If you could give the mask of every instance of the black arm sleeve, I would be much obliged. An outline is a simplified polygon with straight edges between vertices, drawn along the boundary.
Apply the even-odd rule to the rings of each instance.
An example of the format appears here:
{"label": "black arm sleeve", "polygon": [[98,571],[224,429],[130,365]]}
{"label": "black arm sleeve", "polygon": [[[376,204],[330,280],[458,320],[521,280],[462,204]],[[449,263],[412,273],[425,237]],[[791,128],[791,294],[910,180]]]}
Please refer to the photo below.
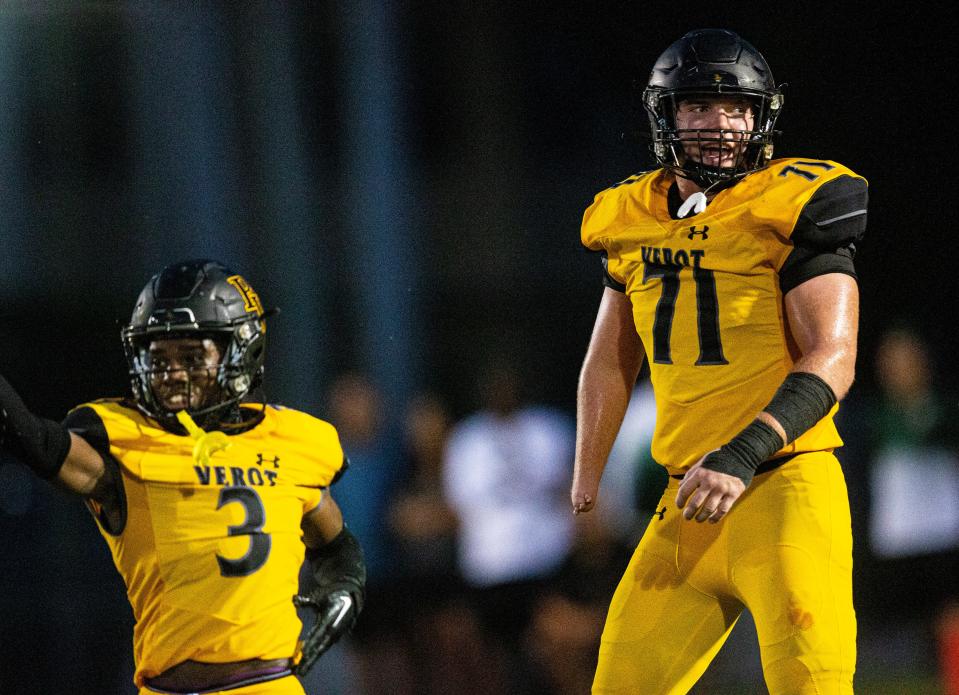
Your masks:
{"label": "black arm sleeve", "polygon": [[862,238],[865,231],[867,218],[868,190],[864,180],[849,176],[842,176],[821,186],[803,208],[797,221],[791,237],[795,247],[780,270],[780,285],[784,295],[805,281],[819,275],[836,272],[856,276],[853,260],[855,255],[855,243]]}
{"label": "black arm sleeve", "polygon": [[18,394],[4,377],[0,376],[0,431],[2,438],[0,445],[12,453],[42,478],[51,479],[56,476],[67,457],[71,444],[69,432],[59,424],[51,420],[39,417],[30,412]]}
{"label": "black arm sleeve", "polygon": [[364,590],[366,579],[366,569],[363,551],[357,539],[344,524],[339,534],[330,542],[319,548],[307,548],[306,558],[310,562],[313,576],[318,589],[323,594],[336,589],[344,589],[353,595],[359,609],[362,607]]}

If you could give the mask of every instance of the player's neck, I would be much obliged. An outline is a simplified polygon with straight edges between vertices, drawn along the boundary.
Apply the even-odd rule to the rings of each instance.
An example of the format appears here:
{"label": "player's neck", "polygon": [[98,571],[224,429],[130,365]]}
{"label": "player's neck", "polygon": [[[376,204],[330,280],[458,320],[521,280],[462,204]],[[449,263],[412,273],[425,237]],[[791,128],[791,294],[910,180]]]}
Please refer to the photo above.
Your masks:
{"label": "player's neck", "polygon": [[[678,176],[675,177],[675,178],[678,191],[682,200],[685,201],[688,197],[697,192],[701,192],[704,190],[692,180]],[[707,194],[707,199],[711,199],[715,193],[711,193]]]}

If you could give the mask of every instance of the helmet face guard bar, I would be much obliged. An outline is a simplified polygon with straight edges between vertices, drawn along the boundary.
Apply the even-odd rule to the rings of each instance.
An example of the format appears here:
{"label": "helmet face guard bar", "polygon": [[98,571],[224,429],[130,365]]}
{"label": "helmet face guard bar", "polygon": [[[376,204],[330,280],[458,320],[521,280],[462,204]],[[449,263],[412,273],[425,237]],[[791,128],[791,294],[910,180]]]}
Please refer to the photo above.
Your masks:
{"label": "helmet face guard bar", "polygon": [[[653,152],[661,166],[678,176],[692,180],[705,189],[723,182],[733,182],[765,167],[773,153],[774,126],[783,101],[781,94],[769,95],[753,91],[729,88],[712,92],[679,90],[668,91],[647,87],[643,100],[650,119]],[[753,107],[754,128],[750,130],[680,129],[676,127],[676,114],[681,102],[691,99],[714,99],[718,97],[745,98]],[[738,147],[735,163],[731,166],[720,167],[703,164],[703,147],[716,144],[732,144]],[[691,149],[699,154],[698,161],[687,154]]]}
{"label": "helmet face guard bar", "polygon": [[[245,371],[240,357],[244,349],[243,342],[249,343],[253,330],[243,323],[239,329],[215,331],[206,326],[198,330],[184,330],[180,327],[160,330],[123,330],[123,345],[129,366],[128,372],[136,400],[149,414],[166,422],[173,422],[178,409],[165,406],[154,385],[165,375],[186,374],[183,386],[187,407],[183,408],[199,423],[204,422],[208,425],[220,415],[233,408],[258,382]],[[187,366],[172,368],[153,365],[149,355],[149,345],[154,339],[209,338],[217,342],[223,352],[217,365]],[[197,388],[196,379],[202,373],[211,384],[204,394],[205,401],[194,405]],[[247,340],[240,339],[239,350],[233,346],[238,343],[234,334],[239,332],[247,334]]]}

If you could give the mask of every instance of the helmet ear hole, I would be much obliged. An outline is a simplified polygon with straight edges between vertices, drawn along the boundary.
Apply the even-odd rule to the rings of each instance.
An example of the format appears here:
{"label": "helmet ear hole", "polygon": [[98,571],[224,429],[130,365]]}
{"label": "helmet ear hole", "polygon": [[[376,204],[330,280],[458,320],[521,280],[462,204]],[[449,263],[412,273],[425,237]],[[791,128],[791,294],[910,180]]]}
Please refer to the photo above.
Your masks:
{"label": "helmet ear hole", "polygon": [[264,360],[265,356],[265,337],[262,331],[255,331],[252,337],[243,351],[243,373],[249,378],[245,381],[246,385],[243,394],[254,388],[260,384],[262,380]]}
{"label": "helmet ear hole", "polygon": [[244,394],[248,392],[252,386],[251,379],[248,374],[240,374],[232,379],[230,382],[230,389],[236,394]]}

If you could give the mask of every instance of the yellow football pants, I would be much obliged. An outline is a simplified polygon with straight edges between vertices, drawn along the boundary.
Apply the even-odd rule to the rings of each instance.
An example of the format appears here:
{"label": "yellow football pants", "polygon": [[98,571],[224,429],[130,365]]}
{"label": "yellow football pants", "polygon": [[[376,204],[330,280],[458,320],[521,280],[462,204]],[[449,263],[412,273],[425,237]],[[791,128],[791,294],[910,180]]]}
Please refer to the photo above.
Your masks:
{"label": "yellow football pants", "polygon": [[744,606],[750,610],[756,623],[766,684],[772,695],[851,695],[855,660],[856,623],[852,600],[852,536],[847,491],[839,463],[830,452],[800,454],[773,471],[757,476],[723,521],[715,524],[685,521],[674,503],[681,480],[671,479],[657,509],[666,511],[653,517],[611,601],[602,639],[593,687],[595,694],[684,695],[695,684],[728,636]]}

